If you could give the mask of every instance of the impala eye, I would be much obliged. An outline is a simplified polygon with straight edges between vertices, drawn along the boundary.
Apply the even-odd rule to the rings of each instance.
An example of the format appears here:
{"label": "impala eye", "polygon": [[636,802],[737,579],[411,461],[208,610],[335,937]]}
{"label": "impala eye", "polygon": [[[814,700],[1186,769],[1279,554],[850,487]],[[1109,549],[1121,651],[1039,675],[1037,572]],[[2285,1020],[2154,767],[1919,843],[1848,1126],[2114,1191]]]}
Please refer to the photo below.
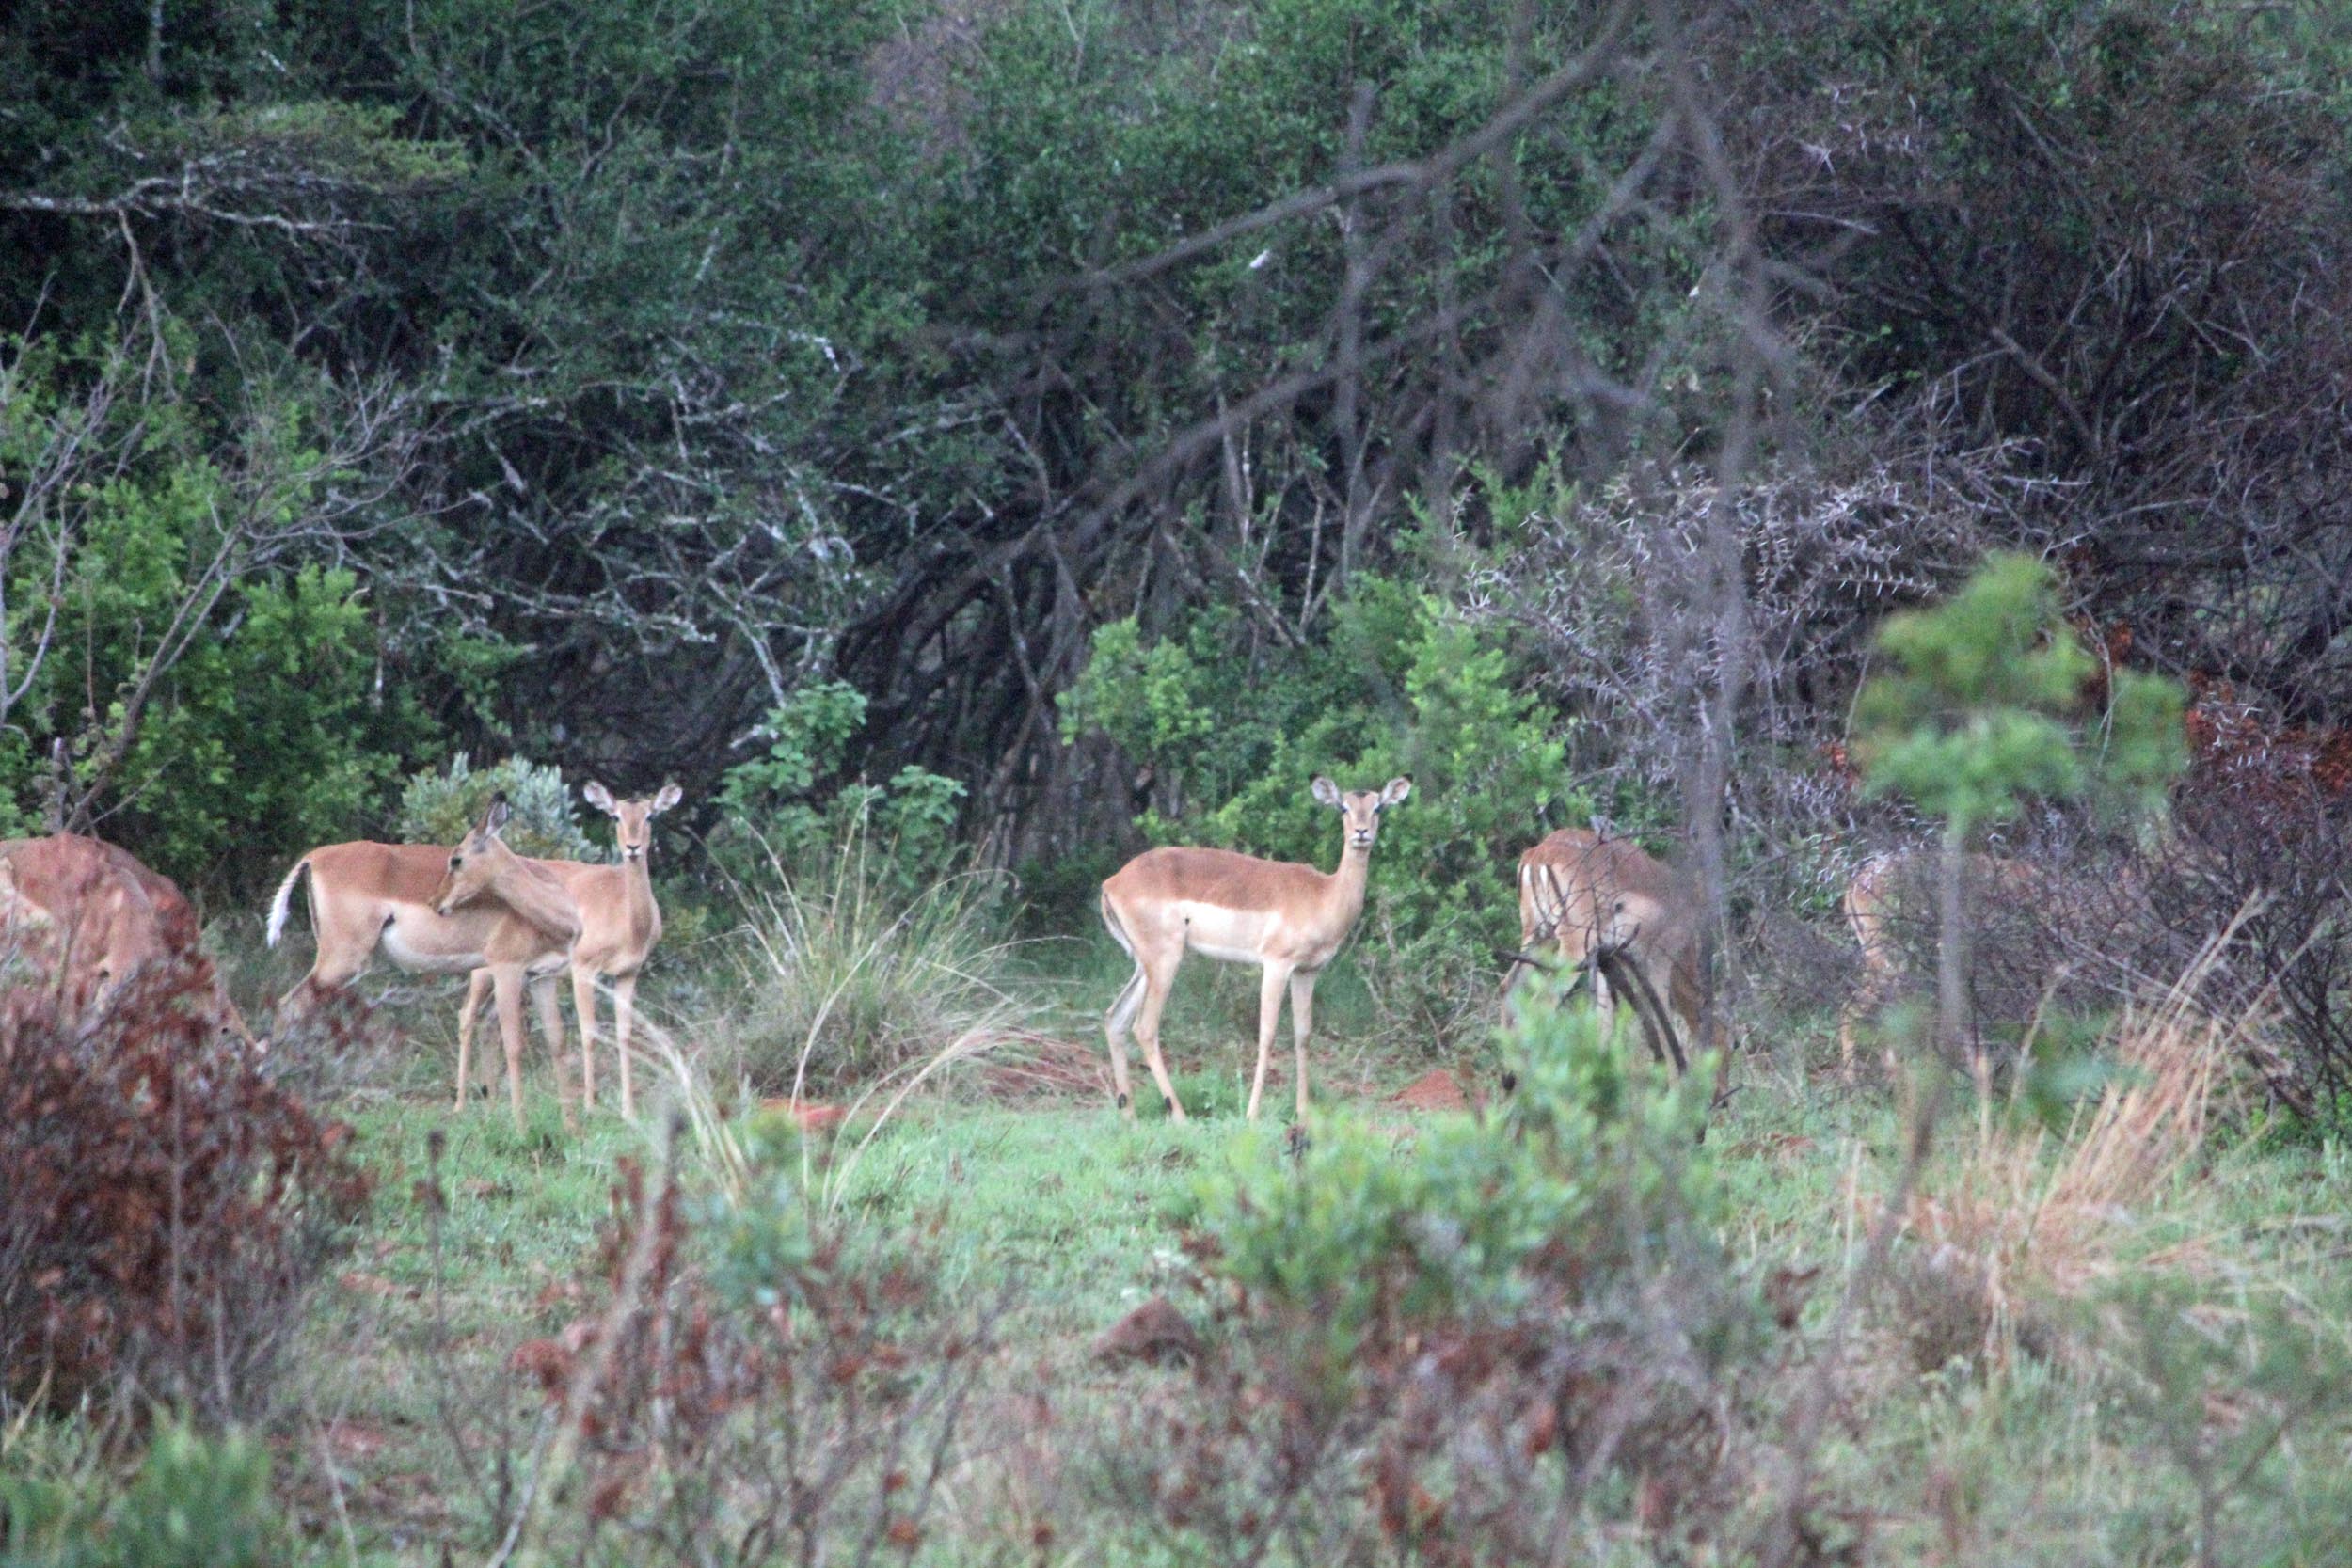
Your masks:
{"label": "impala eye", "polygon": [[453,855],[449,862],[450,869],[453,871],[462,868],[462,857]]}

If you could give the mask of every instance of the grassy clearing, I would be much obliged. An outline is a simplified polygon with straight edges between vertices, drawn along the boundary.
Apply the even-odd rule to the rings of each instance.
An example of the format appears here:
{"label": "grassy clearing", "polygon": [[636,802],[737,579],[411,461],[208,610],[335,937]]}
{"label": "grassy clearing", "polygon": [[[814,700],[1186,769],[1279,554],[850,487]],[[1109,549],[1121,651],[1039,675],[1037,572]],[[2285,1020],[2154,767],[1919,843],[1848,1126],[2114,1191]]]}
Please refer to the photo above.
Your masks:
{"label": "grassy clearing", "polygon": [[[319,1309],[298,1434],[281,1453],[282,1478],[311,1524],[320,1561],[434,1562],[442,1541],[481,1544],[498,1497],[496,1477],[468,1478],[453,1450],[527,1445],[537,1403],[503,1364],[516,1343],[559,1330],[577,1311],[576,1286],[621,1158],[654,1159],[651,1135],[599,1116],[576,1143],[556,1136],[552,1104],[536,1104],[532,1132],[518,1138],[496,1106],[453,1117],[436,1101],[395,1101],[358,1114],[363,1149],[385,1180],[370,1243]],[[1087,1362],[1091,1336],[1156,1290],[1179,1268],[1177,1218],[1196,1175],[1250,1134],[1238,1120],[1129,1125],[1094,1103],[1019,1110],[928,1100],[911,1106],[880,1132],[841,1184],[841,1207],[858,1227],[933,1237],[947,1290],[969,1299],[1004,1291],[1009,1307],[994,1389],[1058,1385],[1067,1412],[1115,1402],[1124,1377]],[[1854,1409],[1822,1452],[1824,1474],[1849,1492],[1887,1499],[1867,1528],[1867,1561],[1929,1561],[1963,1544],[2001,1561],[2171,1560],[2185,1483],[2105,1411],[2101,1391],[2114,1369],[2026,1355],[1995,1377],[1963,1360],[1921,1374],[1892,1349],[1863,1367]],[[1756,1082],[1714,1130],[1740,1220],[1736,1250],[1824,1272],[1807,1321],[1818,1321],[1855,1256],[1860,1229],[1901,1141],[1896,1116],[1883,1102],[1784,1077]],[[2245,1146],[2217,1154],[2144,1212],[2109,1217],[2137,1257],[2195,1237],[2236,1297],[2284,1286],[2318,1303],[2352,1280],[2341,1214],[2352,1183],[2352,1156],[2336,1147],[2271,1152]],[[430,1215],[416,1183],[434,1131],[445,1133],[444,1307],[435,1311]],[[1980,1152],[1963,1136],[1930,1173],[1930,1191],[1966,1191]],[[1375,1113],[1405,1142],[1430,1120]],[[2326,1462],[2326,1446],[2283,1456],[2290,1468]],[[2040,1168],[2062,1180],[2064,1160],[2054,1149]]]}

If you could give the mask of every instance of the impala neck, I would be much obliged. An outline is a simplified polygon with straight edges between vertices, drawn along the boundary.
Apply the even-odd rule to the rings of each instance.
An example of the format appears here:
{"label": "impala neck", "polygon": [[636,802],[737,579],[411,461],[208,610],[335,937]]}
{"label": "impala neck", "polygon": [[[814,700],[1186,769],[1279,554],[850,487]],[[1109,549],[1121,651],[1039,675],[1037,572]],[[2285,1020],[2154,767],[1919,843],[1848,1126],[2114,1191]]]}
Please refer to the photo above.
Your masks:
{"label": "impala neck", "polygon": [[503,867],[490,888],[491,894],[518,916],[550,936],[577,937],[580,929],[580,911],[577,902],[557,878],[516,856]]}
{"label": "impala neck", "polygon": [[623,857],[625,900],[631,930],[643,929],[656,915],[656,906],[650,881],[648,850],[636,855]]}
{"label": "impala neck", "polygon": [[1330,887],[1335,914],[1351,926],[1361,911],[1366,895],[1370,848],[1357,847],[1352,841],[1344,842],[1341,862],[1330,877]]}

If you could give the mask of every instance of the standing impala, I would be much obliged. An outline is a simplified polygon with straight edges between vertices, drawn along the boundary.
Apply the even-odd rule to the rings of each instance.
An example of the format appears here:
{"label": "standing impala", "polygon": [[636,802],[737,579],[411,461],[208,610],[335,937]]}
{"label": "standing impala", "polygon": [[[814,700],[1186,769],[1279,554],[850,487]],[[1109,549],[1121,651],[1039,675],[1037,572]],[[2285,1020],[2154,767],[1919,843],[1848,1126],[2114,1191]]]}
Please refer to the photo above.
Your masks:
{"label": "standing impala", "polygon": [[[592,1111],[595,1103],[596,983],[599,976],[611,980],[614,995],[614,1032],[623,1117],[634,1117],[629,1048],[634,995],[639,973],[661,934],[661,915],[652,891],[647,862],[651,839],[651,818],[675,806],[682,796],[675,783],[666,784],[655,797],[616,801],[605,786],[592,780],[582,791],[590,804],[614,817],[619,866],[556,860],[533,861],[562,881],[580,906],[582,931],[572,952],[571,977],[581,1052],[583,1105]],[[494,973],[486,968],[474,971],[459,1022],[456,1101],[462,1110],[468,1083],[472,1033],[483,996],[494,985]]]}
{"label": "standing impala", "polygon": [[269,914],[266,942],[275,947],[283,930],[294,884],[307,869],[316,955],[311,971],[279,1002],[278,1029],[363,973],[379,945],[396,966],[413,973],[464,974],[487,967],[493,977],[515,1120],[521,1128],[522,990],[528,980],[554,1066],[566,1124],[573,1118],[554,978],[567,964],[582,926],[579,904],[559,879],[511,850],[499,836],[512,813],[502,793],[454,849],[358,842],[317,847],[298,860],[277,890]]}
{"label": "standing impala", "polygon": [[1363,907],[1370,850],[1377,835],[1378,814],[1409,796],[1411,780],[1400,775],[1379,791],[1341,792],[1328,778],[1317,776],[1311,786],[1314,799],[1342,812],[1345,839],[1339,868],[1327,875],[1309,865],[1271,861],[1212,847],[1161,847],[1140,854],[1102,885],[1101,914],[1110,933],[1136,962],[1136,971],[1104,1017],[1118,1106],[1131,1118],[1134,1113],[1125,1041],[1131,1023],[1141,1039],[1147,1062],[1174,1122],[1187,1119],[1164,1062],[1159,1038],[1160,1020],[1177,970],[1187,949],[1222,961],[1258,964],[1262,969],[1258,1056],[1247,1115],[1256,1118],[1286,985],[1290,994],[1296,1063],[1297,1109],[1302,1121],[1308,1106],[1307,1050],[1315,981],[1357,923]]}

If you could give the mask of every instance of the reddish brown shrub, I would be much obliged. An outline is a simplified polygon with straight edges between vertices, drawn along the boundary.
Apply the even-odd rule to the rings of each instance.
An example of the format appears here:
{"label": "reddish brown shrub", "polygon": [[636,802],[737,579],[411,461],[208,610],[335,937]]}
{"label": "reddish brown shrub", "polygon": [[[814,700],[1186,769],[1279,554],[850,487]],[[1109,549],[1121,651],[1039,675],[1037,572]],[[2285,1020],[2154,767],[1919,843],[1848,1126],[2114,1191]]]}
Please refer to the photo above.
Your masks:
{"label": "reddish brown shrub", "polygon": [[554,1337],[520,1345],[510,1366],[542,1390],[578,1476],[544,1517],[520,1519],[516,1528],[559,1552],[588,1556],[596,1540],[625,1537],[639,1563],[771,1560],[869,1562],[886,1548],[893,1559],[925,1540],[967,1402],[993,1348],[993,1307],[961,1308],[941,1288],[920,1247],[841,1233],[780,1186],[739,1209],[695,1211],[667,1180],[654,1192],[634,1162],[624,1162],[589,1311]]}
{"label": "reddish brown shrub", "polygon": [[367,1196],[368,1180],[349,1157],[347,1126],[319,1118],[267,1079],[247,1051],[204,1020],[213,983],[208,965],[149,965],[90,1018],[77,1019],[49,986],[0,991],[0,1411],[36,1397],[168,1400],[209,1420],[250,1416],[266,1397],[270,1373],[307,1289],[338,1253]]}

